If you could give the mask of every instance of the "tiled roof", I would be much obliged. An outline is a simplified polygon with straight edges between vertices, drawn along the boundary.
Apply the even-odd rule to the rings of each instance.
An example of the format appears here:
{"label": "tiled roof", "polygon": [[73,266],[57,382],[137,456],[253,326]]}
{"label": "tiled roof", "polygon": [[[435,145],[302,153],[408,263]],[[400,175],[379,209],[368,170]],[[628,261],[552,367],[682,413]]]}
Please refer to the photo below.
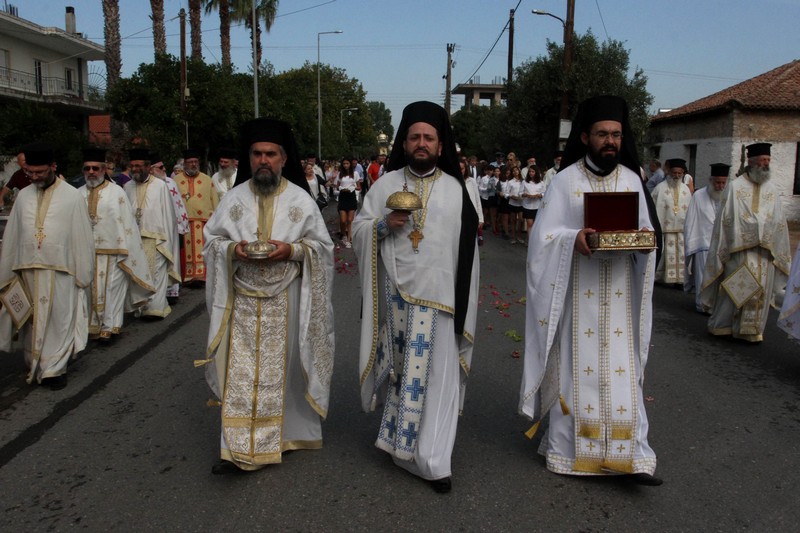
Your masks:
{"label": "tiled roof", "polygon": [[722,109],[737,107],[741,109],[760,110],[800,111],[800,60],[796,60],[723,90],[667,112],[660,113],[652,117],[651,121],[655,122],[705,113]]}

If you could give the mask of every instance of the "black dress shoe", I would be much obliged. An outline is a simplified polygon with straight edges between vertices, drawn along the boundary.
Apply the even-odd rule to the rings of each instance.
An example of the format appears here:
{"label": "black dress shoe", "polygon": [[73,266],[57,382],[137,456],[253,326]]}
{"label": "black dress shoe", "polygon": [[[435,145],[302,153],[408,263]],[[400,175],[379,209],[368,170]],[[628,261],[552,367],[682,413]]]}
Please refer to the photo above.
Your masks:
{"label": "black dress shoe", "polygon": [[632,481],[637,484],[647,486],[659,486],[663,484],[663,480],[662,479],[646,473],[636,473],[629,476]]}
{"label": "black dress shoe", "polygon": [[168,296],[167,299],[168,304],[171,306],[175,306],[178,302],[178,297],[176,296]]}
{"label": "black dress shoe", "polygon": [[244,472],[233,463],[229,461],[223,460],[218,461],[220,462],[215,463],[212,467],[211,471],[213,475],[223,475],[236,474]]}
{"label": "black dress shoe", "polygon": [[67,374],[61,374],[63,375],[47,378],[42,379],[42,385],[47,385],[52,391],[60,390],[66,387],[67,383]]}
{"label": "black dress shoe", "polygon": [[452,487],[451,477],[441,478],[442,479],[430,480],[429,482],[435,492],[440,493],[447,493],[451,491]]}

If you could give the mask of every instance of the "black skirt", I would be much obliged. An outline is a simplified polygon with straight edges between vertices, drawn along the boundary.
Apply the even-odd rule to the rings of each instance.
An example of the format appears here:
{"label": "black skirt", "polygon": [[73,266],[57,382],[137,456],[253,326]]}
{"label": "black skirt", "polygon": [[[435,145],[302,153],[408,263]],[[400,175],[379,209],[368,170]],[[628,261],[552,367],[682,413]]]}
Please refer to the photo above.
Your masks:
{"label": "black skirt", "polygon": [[357,210],[358,206],[357,198],[355,192],[346,190],[344,190],[339,192],[338,201],[338,211],[353,211]]}

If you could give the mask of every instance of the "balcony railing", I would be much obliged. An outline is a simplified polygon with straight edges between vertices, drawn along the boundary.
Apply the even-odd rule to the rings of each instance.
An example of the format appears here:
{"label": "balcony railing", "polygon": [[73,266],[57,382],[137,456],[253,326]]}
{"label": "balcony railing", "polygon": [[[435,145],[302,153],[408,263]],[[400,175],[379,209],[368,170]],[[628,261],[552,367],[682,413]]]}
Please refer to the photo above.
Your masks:
{"label": "balcony railing", "polygon": [[[98,89],[85,85],[81,94],[78,81],[72,79],[70,83],[65,78],[47,77],[39,77],[34,74],[7,68],[0,66],[0,88],[44,96],[60,96],[92,101],[101,94]],[[85,97],[88,93],[89,98]]]}

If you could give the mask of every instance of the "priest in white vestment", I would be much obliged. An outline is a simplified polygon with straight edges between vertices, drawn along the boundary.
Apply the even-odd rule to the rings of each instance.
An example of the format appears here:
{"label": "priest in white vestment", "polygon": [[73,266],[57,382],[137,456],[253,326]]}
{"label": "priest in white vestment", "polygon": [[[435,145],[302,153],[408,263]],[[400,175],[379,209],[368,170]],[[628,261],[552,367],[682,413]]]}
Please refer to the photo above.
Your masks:
{"label": "priest in white vestment", "polygon": [[150,151],[137,148],[129,150],[131,173],[131,180],[124,185],[124,189],[130,201],[135,220],[139,228],[143,247],[147,258],[156,292],[150,297],[148,303],[142,308],[141,316],[163,318],[169,315],[171,310],[167,300],[167,290],[172,280],[179,282],[179,246],[175,218],[170,196],[166,183],[150,174]]}
{"label": "priest in white vestment", "polygon": [[219,166],[218,171],[213,174],[212,179],[213,186],[217,193],[220,201],[225,193],[233,187],[237,180],[237,154],[235,150],[231,148],[219,148],[219,155],[218,164]]}
{"label": "priest in white vestment", "polygon": [[85,348],[88,335],[88,295],[93,277],[94,251],[91,228],[85,202],[79,192],[61,179],[57,179],[52,167],[54,161],[52,149],[49,145],[37,143],[23,148],[26,158],[26,171],[33,185],[21,190],[13,206],[5,230],[0,261],[0,292],[5,293],[19,281],[32,305],[32,313],[23,324],[14,324],[5,305],[0,312],[0,351],[11,351],[13,334],[20,325],[20,338],[24,340],[25,360],[29,369],[27,381],[48,384],[55,390],[66,386],[66,369],[70,357]]}
{"label": "priest in white vestment", "polygon": [[688,186],[683,183],[683,178],[686,172],[686,162],[682,159],[671,159],[670,175],[653,189],[652,195],[663,234],[663,247],[661,257],[656,269],[656,281],[667,284],[678,284],[683,285],[684,281],[685,262],[684,257],[684,224],[692,194]]}
{"label": "priest in white vestment", "polygon": [[723,193],[722,204],[714,226],[707,262],[701,300],[704,309],[711,312],[708,322],[708,331],[715,335],[728,335],[751,342],[762,342],[770,306],[780,309],[784,296],[787,279],[791,266],[791,254],[787,225],[781,196],[770,178],[771,145],[767,143],[755,143],[747,147],[748,164],[744,174],[730,182]]}
{"label": "priest in white vestment", "polygon": [[[306,187],[292,131],[287,123],[272,119],[255,119],[241,126],[242,147],[240,160],[249,162],[238,171],[239,183],[227,193],[205,226],[204,257],[207,270],[206,296],[210,322],[207,361],[207,381],[222,403],[220,461],[211,468],[214,475],[253,470],[272,463],[280,463],[284,452],[301,449],[322,448],[322,420],[327,416],[334,357],[334,335],[331,297],[333,278],[333,243],[318,208]],[[256,243],[273,245],[275,250],[261,250],[262,257],[252,258],[259,251],[245,245]]]}
{"label": "priest in white vestment", "polygon": [[124,311],[137,309],[146,303],[149,297],[155,290],[139,232],[133,216],[129,200],[122,187],[105,178],[105,150],[100,148],[87,148],[83,150],[85,184],[78,189],[87,205],[95,246],[95,262],[93,287],[89,309],[89,336],[107,343],[122,330]]}
{"label": "priest in white vestment", "polygon": [[662,481],[654,476],[656,457],[648,442],[648,425],[642,389],[651,333],[653,278],[657,253],[634,251],[590,251],[585,237],[596,230],[584,227],[584,192],[638,192],[638,228],[659,230],[649,194],[643,188],[625,101],[615,96],[598,96],[581,103],[566,149],[562,169],[547,190],[529,241],[524,371],[519,404],[520,413],[536,422],[527,435],[532,439],[543,417],[549,413],[549,429],[542,438],[539,450],[546,458],[547,469],[557,473],[575,475],[629,475],[634,482],[657,486]]}
{"label": "priest in white vestment", "polygon": [[[155,152],[151,152],[151,160],[150,173],[166,183],[169,192],[176,221],[177,231],[176,241],[180,243],[180,237],[189,233],[189,217],[177,184],[173,178],[167,175],[165,166],[159,153]],[[177,303],[180,292],[180,283],[175,282],[167,287],[167,301],[171,306]]]}
{"label": "priest in white vestment", "polygon": [[[451,490],[451,457],[473,351],[479,276],[479,258],[475,251],[478,214],[461,177],[449,120],[442,107],[430,102],[415,102],[405,108],[388,165],[389,171],[373,184],[352,226],[363,290],[363,305],[359,364],[362,408],[369,412],[384,404],[376,446],[390,454],[396,464],[429,482],[438,493]],[[386,202],[392,194],[405,189],[420,201],[421,208],[414,211],[387,209]]]}
{"label": "priest in white vestment", "polygon": [[705,265],[715,219],[720,207],[722,193],[727,183],[730,165],[721,163],[711,164],[711,174],[709,186],[697,189],[690,202],[684,226],[685,271],[684,276],[684,292],[695,292],[695,303],[697,311],[703,313],[704,309],[701,303],[701,289],[703,285]]}
{"label": "priest in white vestment", "polygon": [[778,326],[790,335],[789,336],[800,343],[800,244],[798,244],[787,283],[785,297],[783,302],[778,320]]}

